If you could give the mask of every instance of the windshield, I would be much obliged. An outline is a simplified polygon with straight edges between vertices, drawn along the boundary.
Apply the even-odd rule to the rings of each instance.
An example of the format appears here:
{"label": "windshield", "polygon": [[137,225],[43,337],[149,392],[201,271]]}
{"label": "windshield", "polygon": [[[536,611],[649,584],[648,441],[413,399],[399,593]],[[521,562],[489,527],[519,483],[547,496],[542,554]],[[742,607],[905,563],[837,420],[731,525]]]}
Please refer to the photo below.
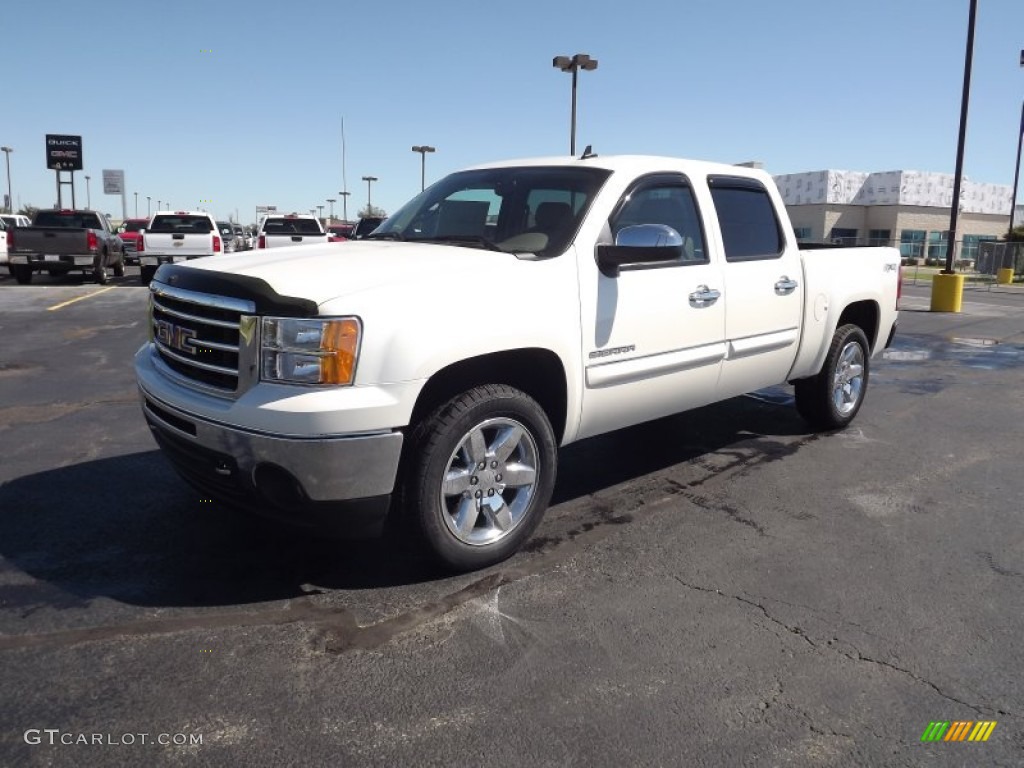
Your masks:
{"label": "windshield", "polygon": [[128,220],[121,226],[121,231],[126,232],[137,232],[145,228],[148,222],[147,220]]}
{"label": "windshield", "polygon": [[428,188],[381,224],[370,237],[454,243],[493,248],[516,253],[536,253],[542,256],[554,256],[565,250],[598,191],[611,172],[602,169],[574,167],[544,167],[534,166],[485,169],[454,173]]}

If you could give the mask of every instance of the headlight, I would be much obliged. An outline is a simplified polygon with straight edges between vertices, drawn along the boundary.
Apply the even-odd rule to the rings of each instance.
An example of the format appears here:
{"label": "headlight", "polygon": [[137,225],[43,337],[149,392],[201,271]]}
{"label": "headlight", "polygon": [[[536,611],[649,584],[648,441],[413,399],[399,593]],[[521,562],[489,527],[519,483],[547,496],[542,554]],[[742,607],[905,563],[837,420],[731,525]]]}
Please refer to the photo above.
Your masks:
{"label": "headlight", "polygon": [[315,318],[286,318],[264,317],[262,321],[261,346],[261,370],[263,380],[288,383],[305,384],[346,385],[353,382],[360,341],[361,329],[359,319],[352,317],[319,319]]}

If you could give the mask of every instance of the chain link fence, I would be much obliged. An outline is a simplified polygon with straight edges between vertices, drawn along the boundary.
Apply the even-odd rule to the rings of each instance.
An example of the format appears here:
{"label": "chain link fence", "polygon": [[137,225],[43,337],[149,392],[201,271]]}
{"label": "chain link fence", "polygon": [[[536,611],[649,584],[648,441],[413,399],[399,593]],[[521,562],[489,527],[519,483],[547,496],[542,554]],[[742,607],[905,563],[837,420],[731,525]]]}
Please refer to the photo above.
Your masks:
{"label": "chain link fence", "polygon": [[1024,242],[982,242],[975,267],[978,274],[991,275],[996,275],[1000,269],[1012,268],[1015,279],[1024,275]]}

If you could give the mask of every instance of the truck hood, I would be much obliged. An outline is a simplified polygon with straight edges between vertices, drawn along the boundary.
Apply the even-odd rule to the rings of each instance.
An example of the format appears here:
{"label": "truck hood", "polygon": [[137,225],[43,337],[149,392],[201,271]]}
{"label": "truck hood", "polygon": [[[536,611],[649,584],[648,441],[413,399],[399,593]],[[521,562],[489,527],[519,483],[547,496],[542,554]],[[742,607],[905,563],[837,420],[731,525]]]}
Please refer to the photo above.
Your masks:
{"label": "truck hood", "polygon": [[515,269],[519,262],[516,255],[478,248],[436,244],[386,241],[352,241],[344,243],[330,243],[253,251],[198,259],[188,262],[189,268],[246,275],[263,280],[280,295],[304,298],[321,305],[330,300],[399,283],[420,285],[430,282],[461,280],[484,274],[490,279]]}

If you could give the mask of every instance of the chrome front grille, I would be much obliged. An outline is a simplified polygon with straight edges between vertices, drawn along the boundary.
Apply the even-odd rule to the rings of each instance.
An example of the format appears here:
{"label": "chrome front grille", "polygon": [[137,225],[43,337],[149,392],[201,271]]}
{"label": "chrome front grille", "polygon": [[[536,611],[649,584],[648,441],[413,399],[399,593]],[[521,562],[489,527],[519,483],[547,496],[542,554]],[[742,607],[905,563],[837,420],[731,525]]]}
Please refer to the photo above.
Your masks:
{"label": "chrome front grille", "polygon": [[151,323],[152,337],[157,353],[164,364],[174,372],[203,388],[211,388],[224,394],[233,394],[240,391],[246,372],[255,371],[255,305],[248,301],[184,290],[153,283],[151,287]]}

